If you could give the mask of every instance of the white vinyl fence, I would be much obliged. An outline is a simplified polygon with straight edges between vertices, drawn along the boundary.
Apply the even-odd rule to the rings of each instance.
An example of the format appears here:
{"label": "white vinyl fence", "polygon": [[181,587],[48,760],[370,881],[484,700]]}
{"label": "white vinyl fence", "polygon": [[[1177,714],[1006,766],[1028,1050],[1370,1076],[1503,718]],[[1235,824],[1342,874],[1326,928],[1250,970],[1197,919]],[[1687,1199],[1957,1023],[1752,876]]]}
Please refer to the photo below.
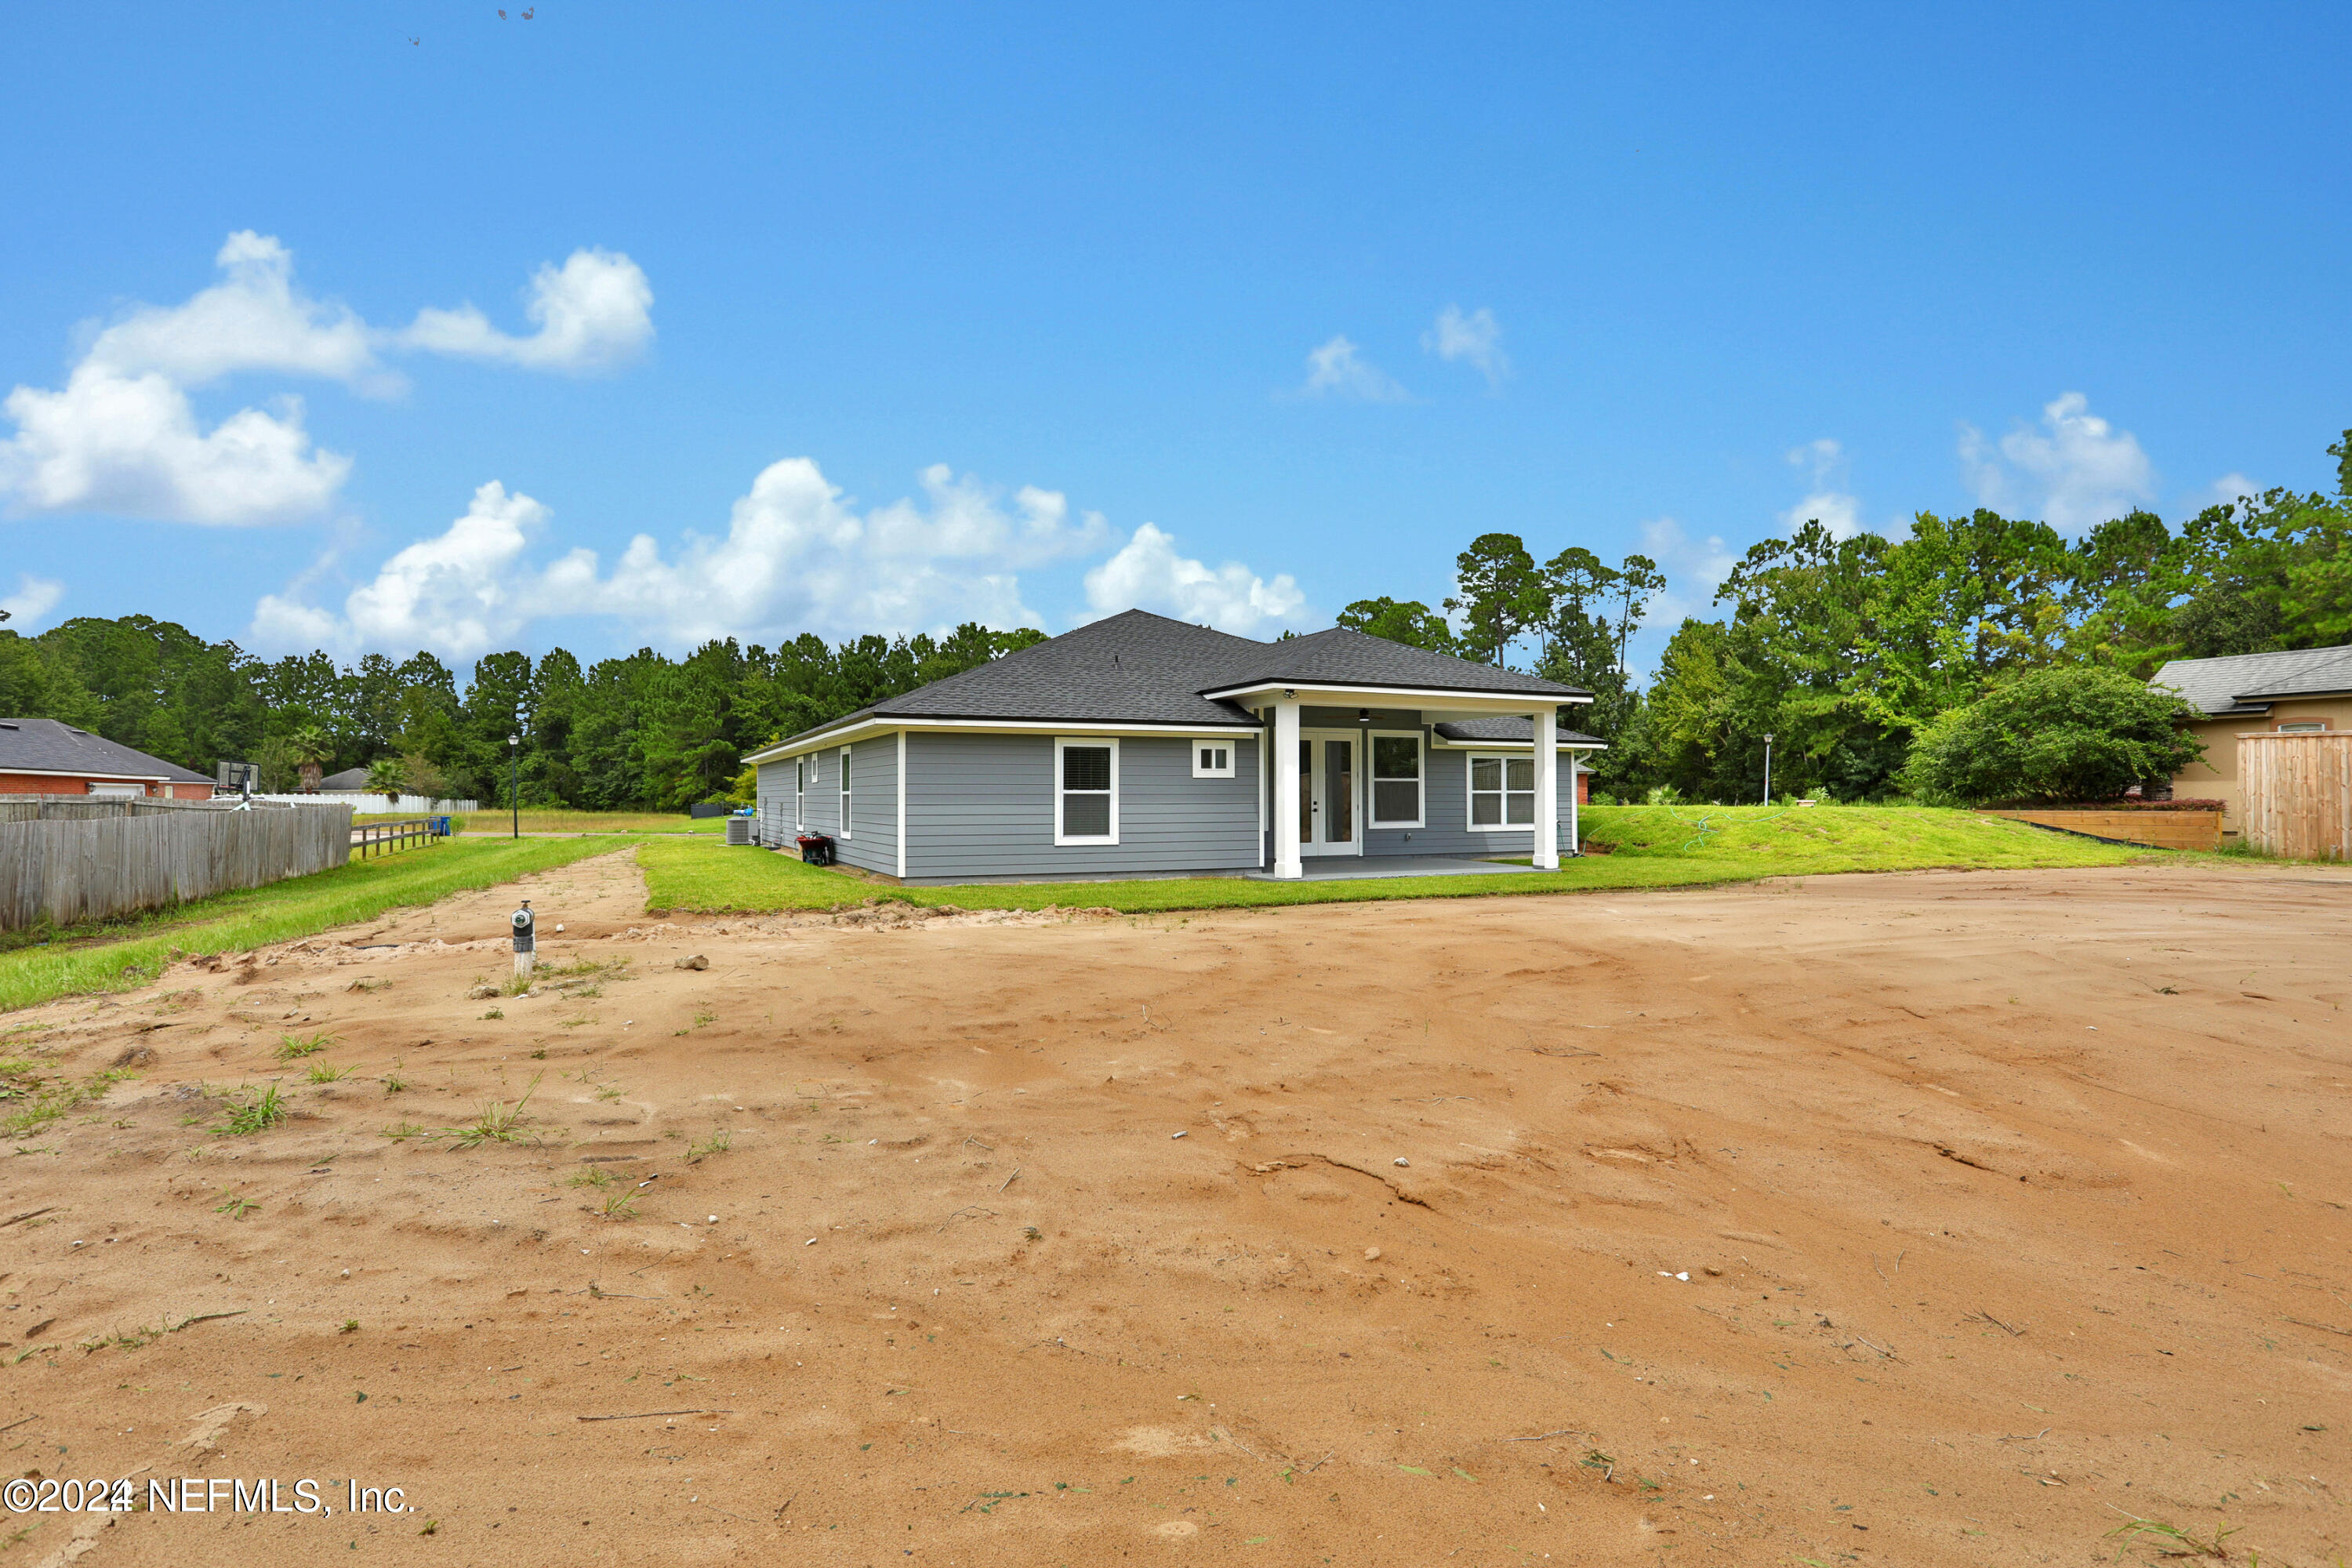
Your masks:
{"label": "white vinyl fence", "polygon": [[0,795],[0,931],[48,922],[60,926],[169,905],[234,889],[250,888],[347,863],[352,816],[347,805],[299,810],[267,805],[239,811],[231,804],[71,796]]}
{"label": "white vinyl fence", "polygon": [[442,799],[406,793],[392,798],[380,792],[340,792],[257,794],[249,797],[257,802],[307,805],[327,805],[347,806],[356,814],[443,815],[472,814],[481,809],[478,801]]}

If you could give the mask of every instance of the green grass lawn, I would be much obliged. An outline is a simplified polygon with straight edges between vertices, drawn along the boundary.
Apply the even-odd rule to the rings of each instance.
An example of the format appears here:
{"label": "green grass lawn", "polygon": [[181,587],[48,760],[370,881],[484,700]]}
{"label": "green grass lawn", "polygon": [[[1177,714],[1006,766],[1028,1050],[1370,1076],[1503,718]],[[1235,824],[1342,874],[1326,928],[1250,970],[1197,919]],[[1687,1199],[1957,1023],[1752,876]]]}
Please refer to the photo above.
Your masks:
{"label": "green grass lawn", "polygon": [[2114,847],[1968,812],[1907,808],[1825,807],[1809,809],[1628,806],[1587,808],[1581,815],[1585,837],[1613,845],[1614,852],[1570,861],[1559,872],[1286,882],[1208,878],[1070,883],[981,884],[906,889],[866,883],[772,852],[699,842],[646,842],[638,851],[652,909],[708,911],[756,911],[851,906],[874,897],[971,909],[1107,907],[1126,912],[1679,886],[1739,881],[1787,875],[1938,868],[2005,868],[2117,865],[2162,852]]}
{"label": "green grass lawn", "polygon": [[[691,819],[683,813],[603,812],[526,808],[520,813],[520,830],[523,833],[687,833],[723,835],[725,817]],[[455,832],[484,837],[509,835],[515,826],[509,812],[489,810],[451,816]],[[413,819],[416,814],[369,813],[354,815],[354,824]]]}
{"label": "green grass lawn", "polygon": [[14,944],[0,952],[0,1013],[68,994],[132,988],[155,977],[175,951],[193,955],[236,952],[376,917],[394,907],[425,905],[451,893],[478,889],[614,849],[614,843],[595,837],[508,840],[454,840],[360,861],[313,875],[216,896],[137,918],[49,931],[9,933]]}

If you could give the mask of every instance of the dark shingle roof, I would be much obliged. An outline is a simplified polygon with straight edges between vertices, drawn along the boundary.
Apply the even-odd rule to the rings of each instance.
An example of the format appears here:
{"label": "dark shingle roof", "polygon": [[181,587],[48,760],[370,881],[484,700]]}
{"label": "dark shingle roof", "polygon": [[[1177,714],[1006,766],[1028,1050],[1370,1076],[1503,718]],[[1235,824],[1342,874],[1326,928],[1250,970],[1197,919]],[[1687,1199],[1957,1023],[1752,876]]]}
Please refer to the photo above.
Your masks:
{"label": "dark shingle roof", "polygon": [[1256,644],[1260,657],[1226,686],[1268,681],[1385,687],[1400,689],[1433,688],[1509,695],[1554,696],[1563,700],[1591,696],[1580,689],[1339,627],[1271,644]]}
{"label": "dark shingle roof", "polygon": [[2151,678],[2150,685],[2173,689],[2208,715],[2258,714],[2265,700],[2352,690],[2352,645],[2329,647],[2169,661]]}
{"label": "dark shingle roof", "polygon": [[356,767],[323,776],[320,784],[320,791],[344,792],[361,791],[365,788],[368,777],[368,768]]}
{"label": "dark shingle roof", "polygon": [[1222,684],[1265,645],[1136,610],[1083,626],[984,665],[873,705],[825,728],[867,717],[1055,720],[1255,727],[1255,719],[1234,704],[1208,700],[1198,694]]}
{"label": "dark shingle roof", "polygon": [[1385,687],[1396,689],[1434,688],[1574,700],[1590,695],[1577,689],[1339,628],[1274,643],[1260,642],[1132,609],[1100,620],[982,666],[845,715],[803,733],[811,734],[871,720],[948,718],[1256,727],[1255,716],[1233,701],[1209,700],[1201,693],[1274,681]]}
{"label": "dark shingle roof", "polygon": [[106,778],[167,779],[175,782],[209,784],[213,781],[200,774],[57,721],[42,719],[0,720],[0,773],[14,770]]}
{"label": "dark shingle roof", "polygon": [[[1516,715],[1500,715],[1467,721],[1440,722],[1433,727],[1437,734],[1452,742],[1532,743],[1533,719]],[[1558,743],[1600,747],[1608,744],[1597,737],[1561,728],[1557,733]]]}

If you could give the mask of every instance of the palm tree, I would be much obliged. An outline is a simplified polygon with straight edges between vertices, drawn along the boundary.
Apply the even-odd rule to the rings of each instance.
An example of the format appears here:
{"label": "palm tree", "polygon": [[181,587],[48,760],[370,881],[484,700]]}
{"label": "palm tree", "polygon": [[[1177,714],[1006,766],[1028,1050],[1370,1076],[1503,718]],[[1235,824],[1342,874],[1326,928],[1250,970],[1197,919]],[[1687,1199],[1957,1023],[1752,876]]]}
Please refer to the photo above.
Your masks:
{"label": "palm tree", "polygon": [[408,789],[405,763],[397,756],[384,756],[377,759],[369,765],[366,781],[368,789],[384,794],[387,803],[387,810],[398,810],[398,797]]}
{"label": "palm tree", "polygon": [[287,737],[289,752],[299,769],[301,793],[318,793],[322,779],[324,763],[332,758],[334,743],[322,728],[314,723],[301,726]]}

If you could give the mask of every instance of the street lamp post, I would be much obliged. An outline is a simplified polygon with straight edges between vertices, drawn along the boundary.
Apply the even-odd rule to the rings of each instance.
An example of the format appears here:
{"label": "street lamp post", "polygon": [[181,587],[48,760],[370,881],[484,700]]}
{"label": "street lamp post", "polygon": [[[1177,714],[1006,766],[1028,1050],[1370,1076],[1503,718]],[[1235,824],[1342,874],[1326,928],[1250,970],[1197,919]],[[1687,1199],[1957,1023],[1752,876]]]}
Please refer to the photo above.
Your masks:
{"label": "street lamp post", "polygon": [[520,737],[519,732],[509,735],[510,757],[510,787],[511,838],[519,841],[519,757]]}
{"label": "street lamp post", "polygon": [[1770,800],[1770,784],[1771,750],[1773,737],[1769,732],[1763,734],[1764,749],[1764,777],[1763,804],[1769,806]]}

